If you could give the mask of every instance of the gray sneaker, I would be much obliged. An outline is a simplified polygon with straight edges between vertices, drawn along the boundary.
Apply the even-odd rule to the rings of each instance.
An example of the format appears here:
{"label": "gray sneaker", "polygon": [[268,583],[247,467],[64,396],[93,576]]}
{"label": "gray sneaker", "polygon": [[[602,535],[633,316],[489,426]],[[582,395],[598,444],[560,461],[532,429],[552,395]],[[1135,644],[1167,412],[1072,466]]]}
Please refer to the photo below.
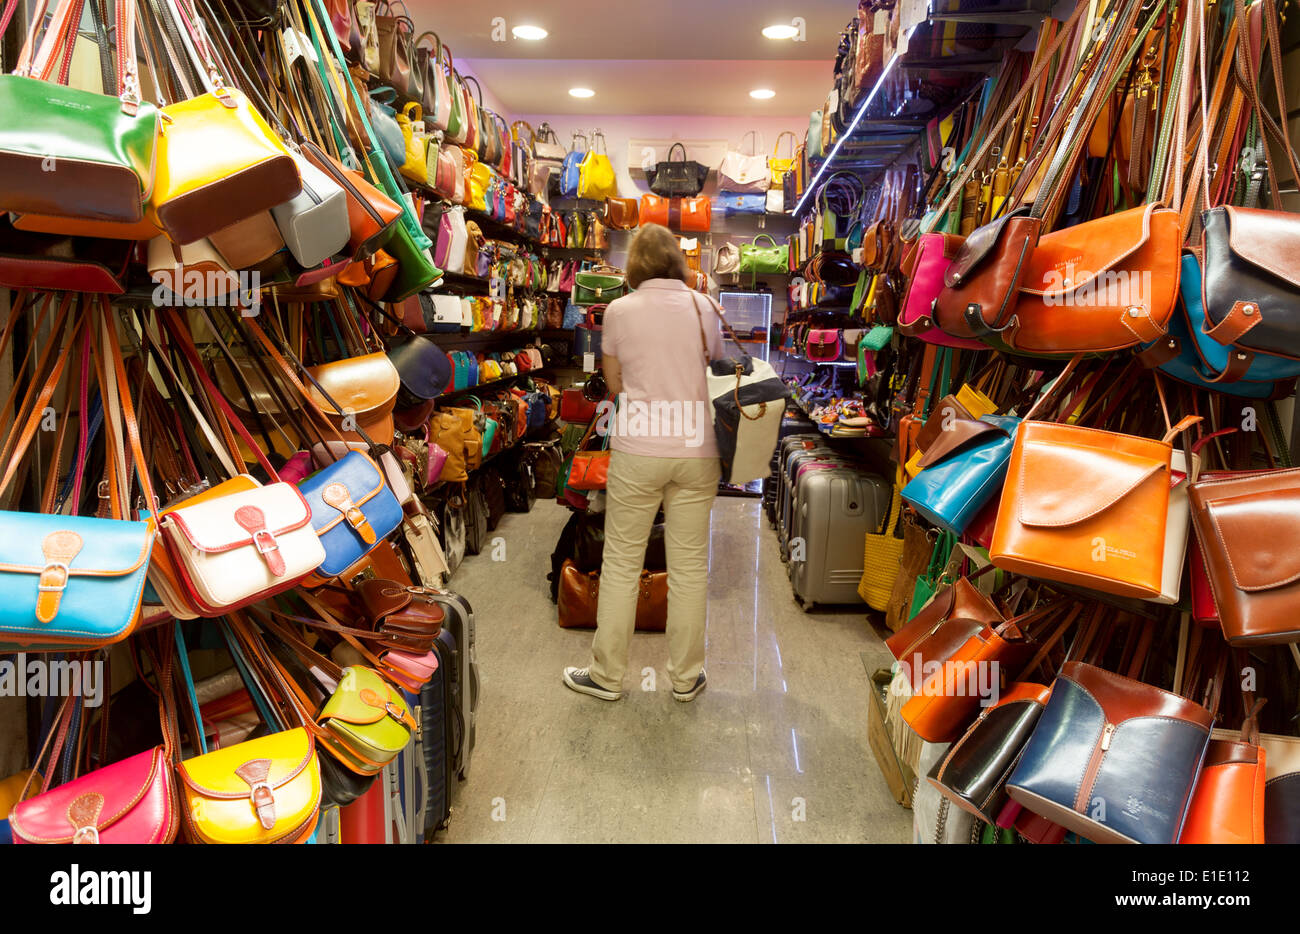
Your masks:
{"label": "gray sneaker", "polygon": [[692,701],[705,689],[707,681],[705,672],[702,669],[693,687],[689,690],[685,692],[680,692],[674,689],[672,693],[675,700],[681,702],[688,702]]}
{"label": "gray sneaker", "polygon": [[563,681],[567,687],[576,692],[589,695],[607,701],[618,701],[623,693],[604,688],[592,680],[589,668],[565,667],[563,674]]}

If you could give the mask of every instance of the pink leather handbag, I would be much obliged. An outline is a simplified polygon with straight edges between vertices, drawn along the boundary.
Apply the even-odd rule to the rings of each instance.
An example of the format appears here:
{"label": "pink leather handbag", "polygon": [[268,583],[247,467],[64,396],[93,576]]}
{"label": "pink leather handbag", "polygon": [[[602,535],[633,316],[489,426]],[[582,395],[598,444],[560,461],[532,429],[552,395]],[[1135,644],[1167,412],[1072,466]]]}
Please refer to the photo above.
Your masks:
{"label": "pink leather handbag", "polygon": [[99,769],[15,805],[9,816],[14,843],[54,844],[87,843],[166,844],[173,840],[177,831],[178,813],[171,785],[170,765],[161,746]]}
{"label": "pink leather handbag", "polygon": [[808,360],[814,362],[828,362],[838,360],[841,352],[841,346],[840,331],[832,329],[826,330],[809,330],[806,343],[805,355]]}
{"label": "pink leather handbag", "polygon": [[951,233],[924,233],[902,259],[902,270],[909,282],[898,318],[898,328],[902,333],[936,345],[967,349],[984,349],[986,345],[975,339],[952,337],[934,325],[931,306],[944,286],[944,274],[965,238]]}
{"label": "pink leather handbag", "polygon": [[426,428],[427,460],[426,489],[432,487],[440,478],[444,464],[448,456],[448,452],[435,442],[429,439],[429,434]]}

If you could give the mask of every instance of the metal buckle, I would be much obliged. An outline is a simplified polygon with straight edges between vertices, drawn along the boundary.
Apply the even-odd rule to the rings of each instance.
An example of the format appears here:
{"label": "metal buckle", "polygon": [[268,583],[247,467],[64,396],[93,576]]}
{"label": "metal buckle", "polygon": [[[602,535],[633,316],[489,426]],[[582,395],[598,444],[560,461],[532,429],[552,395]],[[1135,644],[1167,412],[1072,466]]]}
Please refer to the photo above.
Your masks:
{"label": "metal buckle", "polygon": [[254,533],[253,542],[260,555],[265,555],[273,551],[278,551],[278,543],[273,535],[269,530],[261,529]]}
{"label": "metal buckle", "polygon": [[262,781],[251,784],[249,796],[250,800],[255,807],[260,807],[257,797],[259,790],[264,790],[272,803],[274,799],[272,788],[267,781]]}
{"label": "metal buckle", "polygon": [[70,575],[70,569],[67,564],[60,562],[53,562],[46,565],[42,572],[41,577],[43,578],[46,573],[51,570],[56,569],[62,570],[63,574],[62,582],[57,585],[50,585],[38,584],[38,592],[63,592],[66,588]]}
{"label": "metal buckle", "polygon": [[97,828],[93,826],[79,827],[74,834],[71,842],[74,844],[99,844],[100,840]]}

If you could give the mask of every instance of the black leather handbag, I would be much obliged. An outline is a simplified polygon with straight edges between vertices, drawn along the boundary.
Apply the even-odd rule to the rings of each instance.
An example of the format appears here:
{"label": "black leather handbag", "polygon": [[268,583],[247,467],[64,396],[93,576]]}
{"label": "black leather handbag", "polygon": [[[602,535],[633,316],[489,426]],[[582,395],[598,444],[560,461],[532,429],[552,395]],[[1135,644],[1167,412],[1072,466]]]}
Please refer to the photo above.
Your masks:
{"label": "black leather handbag", "polygon": [[932,767],[927,777],[940,793],[964,810],[991,824],[995,823],[1008,798],[1005,785],[1008,778],[1043,711],[1050,689],[1043,685],[1020,682],[1010,686],[996,705],[985,708],[980,716]]}
{"label": "black leather handbag", "polygon": [[[646,170],[651,191],[660,196],[669,198],[698,196],[703,189],[708,173],[708,167],[686,159],[686,151],[683,144],[677,143],[670,148],[667,161],[659,161],[653,170]],[[673,160],[673,154],[680,147],[682,160]]]}
{"label": "black leather handbag", "polygon": [[388,348],[388,357],[398,372],[401,384],[397,403],[403,407],[417,406],[422,402],[437,397],[451,382],[453,374],[451,365],[445,353],[434,343],[423,336],[412,333],[409,338],[399,343],[393,341]]}

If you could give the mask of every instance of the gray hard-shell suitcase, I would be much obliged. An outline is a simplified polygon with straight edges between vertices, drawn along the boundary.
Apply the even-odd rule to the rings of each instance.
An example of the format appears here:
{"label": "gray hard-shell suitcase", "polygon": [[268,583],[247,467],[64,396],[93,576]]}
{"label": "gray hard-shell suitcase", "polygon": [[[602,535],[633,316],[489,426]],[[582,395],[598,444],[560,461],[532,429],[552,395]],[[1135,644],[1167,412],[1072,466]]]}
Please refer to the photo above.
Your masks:
{"label": "gray hard-shell suitcase", "polygon": [[788,511],[786,504],[787,496],[787,471],[790,460],[797,455],[819,452],[829,455],[835,453],[823,437],[811,435],[795,435],[782,440],[778,448],[778,473],[776,485],[776,500],[773,510],[779,541],[784,533],[784,524]]}
{"label": "gray hard-shell suitcase", "polygon": [[862,602],[857,588],[862,575],[864,538],[868,532],[878,531],[890,507],[893,486],[884,478],[854,467],[831,467],[823,469],[809,469],[796,478],[791,541],[802,541],[803,561],[793,551],[789,569],[793,592],[806,610],[817,604],[849,604]]}
{"label": "gray hard-shell suitcase", "polygon": [[857,466],[857,461],[826,449],[817,449],[810,451],[800,451],[793,453],[786,466],[786,477],[781,489],[782,496],[778,518],[778,542],[783,559],[788,558],[788,548],[793,520],[794,497],[796,478],[799,470],[806,465],[814,463],[841,466]]}

